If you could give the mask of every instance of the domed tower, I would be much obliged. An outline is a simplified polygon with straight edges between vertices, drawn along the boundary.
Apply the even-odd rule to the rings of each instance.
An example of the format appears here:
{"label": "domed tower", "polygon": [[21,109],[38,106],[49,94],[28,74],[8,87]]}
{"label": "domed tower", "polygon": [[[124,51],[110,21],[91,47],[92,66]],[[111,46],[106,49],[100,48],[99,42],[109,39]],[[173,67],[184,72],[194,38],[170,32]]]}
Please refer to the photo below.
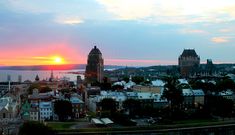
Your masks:
{"label": "domed tower", "polygon": [[85,75],[86,81],[87,83],[91,83],[102,82],[103,78],[104,66],[104,60],[103,60],[101,51],[95,46],[94,47],[90,52],[88,56],[87,64],[86,69]]}

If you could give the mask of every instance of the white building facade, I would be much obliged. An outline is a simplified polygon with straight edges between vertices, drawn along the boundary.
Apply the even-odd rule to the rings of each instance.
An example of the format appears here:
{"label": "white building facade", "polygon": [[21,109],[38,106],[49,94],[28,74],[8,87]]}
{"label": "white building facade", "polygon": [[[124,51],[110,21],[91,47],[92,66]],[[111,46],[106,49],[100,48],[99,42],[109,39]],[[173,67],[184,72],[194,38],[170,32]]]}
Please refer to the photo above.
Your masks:
{"label": "white building facade", "polygon": [[52,102],[40,102],[39,105],[39,111],[40,121],[43,121],[49,119],[53,117],[53,107]]}

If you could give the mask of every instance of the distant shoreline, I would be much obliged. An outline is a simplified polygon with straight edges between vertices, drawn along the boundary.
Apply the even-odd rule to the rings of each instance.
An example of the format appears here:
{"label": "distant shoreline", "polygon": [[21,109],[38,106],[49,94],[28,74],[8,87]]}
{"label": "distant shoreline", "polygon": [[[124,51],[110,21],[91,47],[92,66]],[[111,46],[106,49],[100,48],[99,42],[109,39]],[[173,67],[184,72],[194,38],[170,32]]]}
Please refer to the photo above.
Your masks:
{"label": "distant shoreline", "polygon": [[[68,64],[66,65],[47,65],[25,66],[0,66],[0,70],[25,70],[38,71],[55,70],[85,70],[86,68],[86,64]],[[114,69],[129,68],[144,68],[149,67],[147,68],[156,67],[160,67],[177,66],[179,65],[160,65],[144,66],[126,66],[110,65],[105,65],[104,68],[107,69]],[[235,63],[221,63],[219,64],[215,64],[213,65],[222,66],[234,66],[235,69]],[[207,64],[203,63],[199,65],[205,65]]]}
{"label": "distant shoreline", "polygon": [[[70,64],[68,65],[44,65],[28,66],[0,66],[0,70],[23,70],[21,71],[26,70],[37,71],[54,70],[85,70],[86,66],[86,64]],[[124,68],[124,66],[110,65],[105,65],[104,69],[115,69]]]}

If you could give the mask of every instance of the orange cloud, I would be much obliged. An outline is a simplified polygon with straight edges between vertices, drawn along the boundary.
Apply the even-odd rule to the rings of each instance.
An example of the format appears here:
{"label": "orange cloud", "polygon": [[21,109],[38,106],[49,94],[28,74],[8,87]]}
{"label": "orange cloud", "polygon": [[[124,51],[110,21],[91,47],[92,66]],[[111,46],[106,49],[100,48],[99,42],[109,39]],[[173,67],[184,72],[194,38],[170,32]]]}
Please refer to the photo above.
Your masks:
{"label": "orange cloud", "polygon": [[197,29],[185,29],[181,30],[181,33],[186,34],[207,34],[208,32],[203,30]]}
{"label": "orange cloud", "polygon": [[23,49],[22,48],[21,46],[16,46],[14,49],[10,48],[3,49],[0,55],[0,65],[6,65],[10,66],[17,65],[45,65],[60,64],[59,62],[55,63],[55,56],[60,57],[62,61],[63,60],[61,64],[76,64],[85,63],[83,56],[81,56],[79,50],[72,48],[69,44],[65,43],[58,43],[48,44],[47,46],[43,45],[39,45],[36,43],[33,45],[35,46],[29,45]]}
{"label": "orange cloud", "polygon": [[76,16],[58,16],[55,20],[55,22],[62,24],[74,25],[84,23],[84,22],[85,21],[80,18]]}
{"label": "orange cloud", "polygon": [[231,37],[213,37],[211,40],[212,42],[217,43],[225,43],[230,41],[229,38]]}
{"label": "orange cloud", "polygon": [[220,29],[219,32],[228,33],[226,32],[231,32],[233,30],[229,29]]}

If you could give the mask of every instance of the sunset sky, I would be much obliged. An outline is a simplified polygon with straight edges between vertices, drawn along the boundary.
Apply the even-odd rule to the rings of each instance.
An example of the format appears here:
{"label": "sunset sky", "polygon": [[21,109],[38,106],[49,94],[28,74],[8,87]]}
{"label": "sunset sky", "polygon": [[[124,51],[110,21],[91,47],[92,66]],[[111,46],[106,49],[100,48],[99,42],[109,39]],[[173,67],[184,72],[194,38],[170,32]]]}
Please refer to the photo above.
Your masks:
{"label": "sunset sky", "polygon": [[75,64],[86,63],[87,55],[95,44],[101,51],[105,60],[105,64],[135,66],[160,65],[177,64],[178,57],[182,52],[184,48],[194,48],[201,58],[201,62],[205,62],[208,58],[212,59],[215,63],[222,63],[235,62],[235,0],[0,0],[0,66],[9,65],[34,65],[57,64]]}

